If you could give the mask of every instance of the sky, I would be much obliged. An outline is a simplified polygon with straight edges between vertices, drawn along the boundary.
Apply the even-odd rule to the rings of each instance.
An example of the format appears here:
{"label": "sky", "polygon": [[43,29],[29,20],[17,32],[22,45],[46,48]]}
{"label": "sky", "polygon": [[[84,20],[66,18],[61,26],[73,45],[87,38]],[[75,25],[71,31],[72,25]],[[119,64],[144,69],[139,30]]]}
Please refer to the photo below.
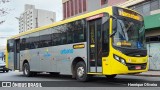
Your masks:
{"label": "sky", "polygon": [[9,0],[10,2],[4,4],[0,3],[0,8],[4,8],[6,10],[10,12],[8,14],[4,16],[0,16],[0,21],[4,20],[6,21],[2,24],[0,24],[0,45],[0,50],[6,46],[6,40],[5,38],[1,38],[2,37],[7,36],[7,37],[15,35],[19,33],[19,27],[18,20],[14,17],[19,17],[22,12],[23,14],[24,10],[24,5],[26,4],[30,4],[35,5],[35,8],[38,9],[48,10],[51,11],[56,12],[56,21],[58,21],[62,20],[62,0]]}

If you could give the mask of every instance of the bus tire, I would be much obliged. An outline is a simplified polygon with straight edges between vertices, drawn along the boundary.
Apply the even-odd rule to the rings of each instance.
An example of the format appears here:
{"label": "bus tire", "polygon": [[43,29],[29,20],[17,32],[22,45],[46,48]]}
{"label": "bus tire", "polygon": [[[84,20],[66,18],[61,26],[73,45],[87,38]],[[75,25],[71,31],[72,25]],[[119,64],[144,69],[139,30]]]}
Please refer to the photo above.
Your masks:
{"label": "bus tire", "polygon": [[105,75],[107,79],[113,79],[118,75],[114,74],[116,75]]}
{"label": "bus tire", "polygon": [[86,66],[84,62],[82,61],[81,61],[77,63],[76,66],[75,70],[76,74],[76,79],[79,81],[84,81],[82,82],[88,81],[89,77],[87,74],[86,70]]}
{"label": "bus tire", "polygon": [[23,68],[23,75],[27,77],[31,77],[33,74],[30,70],[30,68],[29,63],[24,63]]}
{"label": "bus tire", "polygon": [[7,74],[9,71],[10,70],[6,70]]}

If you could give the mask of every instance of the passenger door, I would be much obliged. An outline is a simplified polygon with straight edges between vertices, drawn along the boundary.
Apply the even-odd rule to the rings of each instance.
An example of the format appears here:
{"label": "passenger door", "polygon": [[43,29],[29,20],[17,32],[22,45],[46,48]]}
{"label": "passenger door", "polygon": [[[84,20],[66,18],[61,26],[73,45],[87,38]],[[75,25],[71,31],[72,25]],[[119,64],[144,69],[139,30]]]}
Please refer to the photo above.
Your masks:
{"label": "passenger door", "polygon": [[14,42],[14,68],[15,70],[19,70],[20,68],[20,39],[15,39]]}
{"label": "passenger door", "polygon": [[105,13],[104,14],[100,14],[87,18],[88,26],[88,72],[93,73],[102,73],[102,57],[107,57],[107,56],[109,52],[109,24],[108,25],[109,15]]}
{"label": "passenger door", "polygon": [[89,67],[89,72],[102,72],[102,51],[101,53],[102,47],[102,42],[101,44],[102,40],[102,38],[101,34],[102,36],[101,30],[102,32],[101,25],[102,20],[101,18],[99,19],[93,20],[88,22],[89,36],[89,43],[88,41],[89,45],[89,65],[90,69]]}

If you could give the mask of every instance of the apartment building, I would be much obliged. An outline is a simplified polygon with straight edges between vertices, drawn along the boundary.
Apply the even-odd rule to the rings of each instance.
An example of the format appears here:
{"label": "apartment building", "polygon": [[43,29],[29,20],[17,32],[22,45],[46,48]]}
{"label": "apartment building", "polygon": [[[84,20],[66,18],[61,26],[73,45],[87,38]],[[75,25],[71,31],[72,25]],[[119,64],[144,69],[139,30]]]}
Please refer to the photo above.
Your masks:
{"label": "apartment building", "polygon": [[40,9],[36,9],[34,5],[27,5],[29,4],[25,5],[25,10],[20,16],[18,19],[19,19],[19,33],[24,32],[28,30],[29,30],[43,26],[49,24],[54,23],[52,22],[56,21],[56,13],[54,12]]}

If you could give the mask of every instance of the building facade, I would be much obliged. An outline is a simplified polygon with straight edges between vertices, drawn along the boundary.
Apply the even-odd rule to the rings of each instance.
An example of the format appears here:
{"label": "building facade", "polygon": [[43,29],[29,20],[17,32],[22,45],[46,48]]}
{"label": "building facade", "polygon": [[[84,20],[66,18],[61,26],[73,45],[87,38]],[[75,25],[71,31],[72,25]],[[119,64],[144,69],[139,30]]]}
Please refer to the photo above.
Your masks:
{"label": "building facade", "polygon": [[128,0],[62,0],[63,6],[63,19],[65,19],[76,16],[82,14],[96,10],[104,7],[114,5],[125,2],[126,1]]}
{"label": "building facade", "polygon": [[25,9],[24,13],[22,13],[18,19],[19,21],[19,33],[24,32],[28,30],[29,30],[43,26],[49,24],[53,23],[55,20],[56,22],[55,18],[56,20],[56,16],[55,12],[47,11],[48,10],[35,9],[35,6],[33,5],[27,5],[29,4],[25,5]]}

